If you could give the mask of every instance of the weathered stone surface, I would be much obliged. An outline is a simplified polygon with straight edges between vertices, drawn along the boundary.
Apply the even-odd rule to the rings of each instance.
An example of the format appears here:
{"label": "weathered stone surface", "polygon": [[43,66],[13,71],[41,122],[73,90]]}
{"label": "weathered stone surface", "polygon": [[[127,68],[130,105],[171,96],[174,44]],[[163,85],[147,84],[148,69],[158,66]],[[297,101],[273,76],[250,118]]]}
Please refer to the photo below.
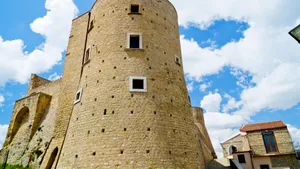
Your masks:
{"label": "weathered stone surface", "polygon": [[[176,8],[167,0],[97,0],[90,11],[75,19],[73,23],[66,56],[63,77],[57,81],[51,82],[33,75],[26,98],[16,103],[7,139],[4,149],[12,151],[8,158],[8,163],[15,164],[29,165],[33,168],[68,168],[72,169],[79,168],[194,168],[205,169],[205,163],[213,159],[214,151],[205,127],[202,111],[198,113],[194,120],[192,109],[189,103],[182,64],[176,64],[175,55],[181,59],[181,53]],[[147,78],[147,92],[129,92],[129,76],[143,76]],[[143,49],[127,49],[127,35],[131,32],[142,33]],[[28,107],[22,114],[21,127],[14,132],[14,118],[24,107]],[[130,4],[140,4],[140,14],[129,14]],[[45,98],[37,97],[41,92],[50,97],[52,102],[43,107]],[[90,46],[90,60],[83,65],[85,51]],[[80,102],[74,104],[75,94],[82,89],[82,96]],[[35,128],[39,127],[30,132],[28,128]],[[29,110],[29,115],[25,114]]]}

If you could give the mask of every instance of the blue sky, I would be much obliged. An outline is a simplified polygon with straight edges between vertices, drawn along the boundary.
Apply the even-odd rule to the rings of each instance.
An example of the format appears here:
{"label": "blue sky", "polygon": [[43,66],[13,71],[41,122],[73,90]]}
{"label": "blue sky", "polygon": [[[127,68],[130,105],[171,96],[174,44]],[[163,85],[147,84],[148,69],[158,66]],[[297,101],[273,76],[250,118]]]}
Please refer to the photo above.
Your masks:
{"label": "blue sky", "polygon": [[[230,4],[231,0],[226,4],[218,4],[222,7],[216,8],[214,2],[189,0],[192,2],[186,4],[178,0],[172,0],[179,13],[180,30],[184,65],[188,87],[191,97],[193,106],[202,106],[206,112],[207,128],[208,128],[217,152],[220,152],[219,142],[236,133],[241,125],[249,123],[278,120],[282,120],[289,125],[294,141],[300,141],[300,102],[300,96],[296,96],[300,89],[294,86],[300,85],[300,80],[294,76],[300,75],[298,70],[300,62],[300,47],[287,33],[293,26],[300,22],[300,18],[297,14],[298,7],[289,8],[289,3],[283,0],[276,4],[269,0],[257,10],[254,2],[246,1],[250,7],[246,9],[245,4]],[[0,26],[0,35],[3,44],[20,39],[25,44],[18,47],[30,54],[35,50],[41,48],[41,44],[45,43],[52,38],[50,32],[38,29],[41,24],[37,23],[30,26],[37,18],[41,18],[48,14],[45,8],[45,0],[39,1],[29,0],[16,3],[8,0],[0,2],[0,19],[5,26]],[[14,72],[14,68],[10,69],[0,64],[1,73],[7,77],[0,81],[0,96],[4,96],[4,101],[0,99],[0,126],[9,124],[15,100],[22,98],[26,93],[28,85],[29,70],[22,78],[10,76],[10,72]],[[62,49],[62,55],[58,55],[53,64],[42,70],[27,68],[45,78],[56,78],[61,75],[63,67],[64,52]],[[87,11],[92,5],[95,0],[73,0],[79,11],[78,15]],[[1,40],[0,43],[0,57],[9,63],[9,50],[3,50],[1,56]],[[211,117],[220,118],[219,124],[213,124]],[[69,23],[71,19],[66,17],[57,22],[63,22],[65,18]],[[69,29],[63,27],[67,33]],[[65,3],[73,3],[69,0]],[[72,11],[68,11],[72,17]]]}

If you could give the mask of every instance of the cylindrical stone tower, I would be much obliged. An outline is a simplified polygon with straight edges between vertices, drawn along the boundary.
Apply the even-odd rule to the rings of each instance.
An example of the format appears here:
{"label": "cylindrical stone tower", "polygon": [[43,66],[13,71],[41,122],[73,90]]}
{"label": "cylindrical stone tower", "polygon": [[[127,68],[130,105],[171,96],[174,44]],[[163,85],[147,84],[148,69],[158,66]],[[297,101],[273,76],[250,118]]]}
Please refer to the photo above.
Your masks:
{"label": "cylindrical stone tower", "polygon": [[74,69],[81,69],[81,76],[75,101],[63,146],[58,159],[57,168],[79,169],[100,168],[167,168],[200,169],[204,168],[201,144],[198,140],[197,129],[194,123],[192,111],[189,102],[181,59],[180,39],[178,28],[178,20],[176,10],[168,0],[97,0],[89,12],[83,15],[88,19],[75,24],[83,28],[82,24],[88,24],[84,27],[88,31],[73,27],[73,30],[87,32],[86,39],[79,44],[85,44],[84,56],[82,53],[71,54],[84,62],[82,66]]}

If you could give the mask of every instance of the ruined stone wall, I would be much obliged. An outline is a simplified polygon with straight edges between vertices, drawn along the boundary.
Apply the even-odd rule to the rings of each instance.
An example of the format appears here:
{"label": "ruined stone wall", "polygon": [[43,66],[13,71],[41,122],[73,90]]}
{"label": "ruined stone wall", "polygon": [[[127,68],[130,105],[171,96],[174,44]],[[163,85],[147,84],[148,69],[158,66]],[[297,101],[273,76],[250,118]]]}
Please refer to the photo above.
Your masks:
{"label": "ruined stone wall", "polygon": [[[280,154],[295,154],[292,141],[289,133],[287,129],[286,128],[284,129],[280,129],[272,130],[274,133],[275,138],[277,143],[278,149]],[[247,135],[250,145],[254,153],[254,155],[259,155],[257,156],[263,155],[267,155],[266,149],[264,144],[262,135],[262,131],[257,131],[259,132],[248,132]]]}
{"label": "ruined stone wall", "polygon": [[[97,2],[91,12],[91,21],[94,26],[89,32],[86,47],[92,46],[90,61],[84,65],[82,75],[78,89],[82,88],[82,101],[74,106],[68,131],[58,163],[58,168],[111,168],[115,167],[124,168],[205,168],[200,143],[198,142],[197,129],[194,123],[184,78],[183,67],[175,63],[175,54],[181,58],[179,35],[176,11],[168,0],[151,0],[147,1],[137,0],[103,0]],[[148,91],[144,93],[129,92],[129,76],[147,76]],[[143,43],[143,49],[131,50],[126,50],[127,42],[127,35],[130,31],[142,33]],[[141,15],[129,15],[130,4],[140,4]],[[72,35],[84,37],[85,27],[76,29],[73,25]],[[78,46],[84,44],[84,38],[75,40]],[[78,69],[77,61],[75,65],[66,63],[65,69],[69,66]],[[72,55],[80,55],[80,53],[67,51]],[[72,78],[68,75],[64,74],[64,78]],[[79,18],[85,24],[86,19]]]}
{"label": "ruined stone wall", "polygon": [[28,92],[30,92],[34,89],[39,88],[37,87],[42,86],[46,84],[52,82],[48,80],[40,77],[35,74],[32,74],[31,77],[28,89]]}
{"label": "ruined stone wall", "polygon": [[199,130],[199,141],[201,142],[204,159],[204,160],[206,164],[215,158],[217,158],[211,141],[207,130],[205,124],[204,116],[203,114],[203,110],[200,108],[193,107],[192,109],[193,113],[194,121]]}

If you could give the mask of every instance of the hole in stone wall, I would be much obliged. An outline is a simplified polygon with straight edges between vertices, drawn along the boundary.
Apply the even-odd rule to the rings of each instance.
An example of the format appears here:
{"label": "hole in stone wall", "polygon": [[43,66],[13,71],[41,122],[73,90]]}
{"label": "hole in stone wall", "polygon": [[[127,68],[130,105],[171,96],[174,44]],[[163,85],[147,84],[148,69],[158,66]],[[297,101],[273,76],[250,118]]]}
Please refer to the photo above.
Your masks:
{"label": "hole in stone wall", "polygon": [[123,154],[124,152],[124,150],[120,150],[120,154]]}
{"label": "hole in stone wall", "polygon": [[105,131],[105,129],[101,129],[103,130],[100,132],[104,133]]}
{"label": "hole in stone wall", "polygon": [[90,134],[90,131],[88,131],[88,134]]}
{"label": "hole in stone wall", "polygon": [[131,114],[133,114],[133,111],[131,111]]}
{"label": "hole in stone wall", "polygon": [[93,152],[92,155],[95,156],[96,154],[96,152]]}
{"label": "hole in stone wall", "polygon": [[132,95],[131,93],[131,97],[134,97],[133,93]]}
{"label": "hole in stone wall", "polygon": [[127,131],[127,128],[124,128],[124,131]]}
{"label": "hole in stone wall", "polygon": [[115,111],[112,111],[112,114],[115,114]]}
{"label": "hole in stone wall", "polygon": [[131,5],[131,9],[130,7],[131,11],[129,12],[134,13],[139,13],[139,8],[140,10],[139,5]]}
{"label": "hole in stone wall", "polygon": [[174,128],[173,130],[174,134],[176,131]]}
{"label": "hole in stone wall", "polygon": [[106,14],[103,14],[103,18],[105,15]]}
{"label": "hole in stone wall", "polygon": [[172,114],[170,114],[170,117],[172,117]]}
{"label": "hole in stone wall", "polygon": [[149,131],[152,129],[148,128],[148,132]]}
{"label": "hole in stone wall", "polygon": [[187,155],[187,152],[185,152],[185,155]]}
{"label": "hole in stone wall", "polygon": [[149,67],[150,70],[153,68]]}
{"label": "hole in stone wall", "polygon": [[116,79],[116,77],[113,77],[113,79]]}
{"label": "hole in stone wall", "polygon": [[154,112],[155,116],[157,113],[155,110]]}
{"label": "hole in stone wall", "polygon": [[93,99],[96,101],[97,101],[97,98]]}
{"label": "hole in stone wall", "polygon": [[76,118],[76,121],[80,120],[78,119],[80,118]]}
{"label": "hole in stone wall", "polygon": [[121,49],[123,46],[120,46]]}
{"label": "hole in stone wall", "polygon": [[169,154],[171,154],[171,151],[169,151]]}
{"label": "hole in stone wall", "polygon": [[99,70],[99,73],[101,73],[101,70]]}
{"label": "hole in stone wall", "polygon": [[146,153],[149,154],[150,152],[150,150],[146,150]]}
{"label": "hole in stone wall", "polygon": [[102,63],[104,63],[104,60],[102,60]]}
{"label": "hole in stone wall", "polygon": [[128,57],[124,57],[124,60],[128,59],[126,58]]}
{"label": "hole in stone wall", "polygon": [[147,61],[149,61],[149,58],[147,58]]}
{"label": "hole in stone wall", "polygon": [[99,83],[99,80],[97,80],[97,83]]}
{"label": "hole in stone wall", "polygon": [[152,96],[153,99],[155,99],[155,96]]}
{"label": "hole in stone wall", "polygon": [[132,19],[133,20],[134,20],[133,16]]}
{"label": "hole in stone wall", "polygon": [[152,19],[151,22],[152,23],[153,23]]}
{"label": "hole in stone wall", "polygon": [[78,158],[78,155],[75,155],[75,158]]}
{"label": "hole in stone wall", "polygon": [[94,116],[94,113],[92,113],[92,116]]}
{"label": "hole in stone wall", "polygon": [[173,102],[172,98],[171,101],[172,102]]}
{"label": "hole in stone wall", "polygon": [[107,111],[108,110],[104,109],[104,115],[106,115]]}
{"label": "hole in stone wall", "polygon": [[164,64],[167,65],[167,63]]}
{"label": "hole in stone wall", "polygon": [[114,98],[114,94],[113,96],[110,97],[113,98]]}
{"label": "hole in stone wall", "polygon": [[114,69],[117,69],[116,65],[115,67],[114,65]]}
{"label": "hole in stone wall", "polygon": [[158,13],[155,14],[158,16]]}

